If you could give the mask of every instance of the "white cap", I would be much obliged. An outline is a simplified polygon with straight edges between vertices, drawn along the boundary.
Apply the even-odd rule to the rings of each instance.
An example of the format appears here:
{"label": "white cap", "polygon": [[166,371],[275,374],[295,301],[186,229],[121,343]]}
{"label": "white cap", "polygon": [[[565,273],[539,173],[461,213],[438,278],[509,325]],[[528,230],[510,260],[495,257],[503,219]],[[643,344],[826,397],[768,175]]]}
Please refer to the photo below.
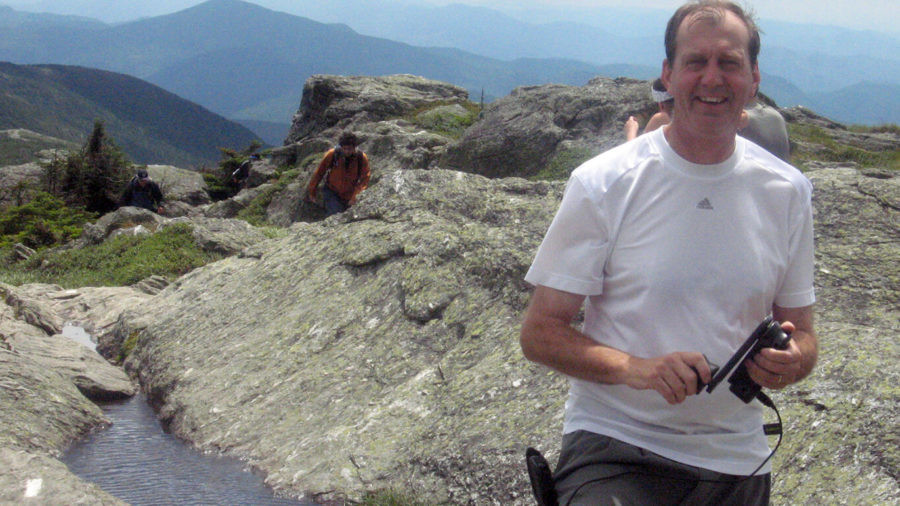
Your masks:
{"label": "white cap", "polygon": [[656,90],[651,87],[651,95],[654,101],[658,103],[665,102],[673,99],[672,95],[665,91],[660,91]]}

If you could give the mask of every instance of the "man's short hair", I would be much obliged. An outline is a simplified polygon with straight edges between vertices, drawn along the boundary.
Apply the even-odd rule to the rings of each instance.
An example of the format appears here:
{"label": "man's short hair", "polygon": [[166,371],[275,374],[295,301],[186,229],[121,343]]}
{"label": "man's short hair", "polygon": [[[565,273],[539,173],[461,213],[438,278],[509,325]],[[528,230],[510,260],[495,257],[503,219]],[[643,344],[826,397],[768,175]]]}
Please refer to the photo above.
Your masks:
{"label": "man's short hair", "polygon": [[339,146],[351,146],[356,147],[359,143],[357,136],[353,133],[349,131],[344,131],[340,137],[338,142]]}
{"label": "man's short hair", "polygon": [[698,20],[720,22],[728,10],[738,16],[746,26],[750,35],[748,50],[751,65],[756,65],[761,44],[760,31],[751,12],[746,11],[733,2],[725,0],[696,0],[681,6],[673,15],[668,22],[665,34],[665,47],[666,55],[669,65],[673,65],[676,53],[676,39],[678,31],[684,20],[696,14],[698,15]]}

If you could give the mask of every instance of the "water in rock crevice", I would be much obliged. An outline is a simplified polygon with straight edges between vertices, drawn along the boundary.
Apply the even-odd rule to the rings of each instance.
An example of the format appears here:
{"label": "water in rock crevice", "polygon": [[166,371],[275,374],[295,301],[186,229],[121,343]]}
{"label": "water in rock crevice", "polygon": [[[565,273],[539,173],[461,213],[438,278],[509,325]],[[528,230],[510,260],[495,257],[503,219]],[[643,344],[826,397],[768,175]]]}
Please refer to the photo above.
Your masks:
{"label": "water in rock crevice", "polygon": [[[113,424],[107,429],[97,431],[71,447],[61,459],[74,474],[97,485],[107,492],[133,505],[194,505],[198,504],[223,505],[312,505],[297,500],[275,497],[272,490],[265,485],[261,476],[250,471],[247,464],[235,458],[205,454],[191,447],[165,431],[143,395],[139,394],[127,400],[100,404],[106,416]],[[79,334],[77,327],[66,329],[63,333],[71,337]]]}

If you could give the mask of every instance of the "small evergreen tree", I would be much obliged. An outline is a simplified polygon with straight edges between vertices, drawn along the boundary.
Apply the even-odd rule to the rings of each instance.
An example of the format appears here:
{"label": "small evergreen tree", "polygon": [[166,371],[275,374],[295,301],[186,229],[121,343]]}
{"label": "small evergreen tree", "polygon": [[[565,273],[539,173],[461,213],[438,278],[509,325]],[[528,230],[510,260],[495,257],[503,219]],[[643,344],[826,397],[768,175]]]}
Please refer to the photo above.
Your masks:
{"label": "small evergreen tree", "polygon": [[60,198],[69,206],[83,208],[90,212],[104,214],[117,208],[118,196],[131,177],[133,166],[126,156],[105,133],[103,122],[96,119],[91,135],[81,149],[76,152],[71,151],[63,157],[55,158],[44,166],[43,185],[47,192]]}

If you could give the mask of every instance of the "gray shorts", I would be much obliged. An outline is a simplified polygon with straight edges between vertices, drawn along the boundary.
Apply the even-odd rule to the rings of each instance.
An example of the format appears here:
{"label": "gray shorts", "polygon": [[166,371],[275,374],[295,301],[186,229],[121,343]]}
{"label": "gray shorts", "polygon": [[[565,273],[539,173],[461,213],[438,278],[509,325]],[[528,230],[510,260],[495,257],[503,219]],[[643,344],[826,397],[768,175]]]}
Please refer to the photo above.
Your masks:
{"label": "gray shorts", "polygon": [[573,505],[588,505],[592,506],[619,505],[769,505],[770,474],[759,475],[749,478],[720,473],[679,463],[615,439],[585,431],[577,431],[564,435],[560,458],[554,477],[560,506]]}

